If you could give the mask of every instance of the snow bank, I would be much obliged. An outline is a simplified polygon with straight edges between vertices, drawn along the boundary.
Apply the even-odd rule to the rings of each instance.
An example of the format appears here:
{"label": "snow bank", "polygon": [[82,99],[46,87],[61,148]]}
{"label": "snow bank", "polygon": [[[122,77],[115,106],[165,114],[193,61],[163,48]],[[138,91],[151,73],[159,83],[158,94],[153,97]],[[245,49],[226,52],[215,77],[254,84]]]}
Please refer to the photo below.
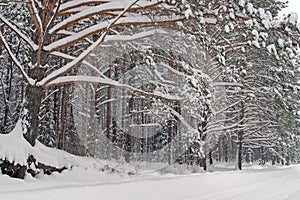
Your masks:
{"label": "snow bank", "polygon": [[8,134],[0,135],[0,159],[6,159],[10,162],[18,163],[22,165],[27,165],[28,156],[33,155],[37,161],[46,165],[50,165],[54,167],[68,167],[73,164],[74,164],[75,156],[63,151],[46,147],[38,141],[36,141],[36,145],[33,147],[26,141],[22,134],[22,124],[19,119],[14,129]]}

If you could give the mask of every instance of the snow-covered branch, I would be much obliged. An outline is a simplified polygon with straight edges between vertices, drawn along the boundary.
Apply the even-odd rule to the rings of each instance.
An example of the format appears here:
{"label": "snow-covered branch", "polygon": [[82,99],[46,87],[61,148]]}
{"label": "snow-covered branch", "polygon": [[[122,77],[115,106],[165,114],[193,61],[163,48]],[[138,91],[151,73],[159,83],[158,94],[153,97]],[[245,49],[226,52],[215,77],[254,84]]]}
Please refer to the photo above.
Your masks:
{"label": "snow-covered branch", "polygon": [[[62,4],[61,7],[60,12],[61,12],[72,9],[85,6],[92,4],[101,4],[110,2],[113,0],[70,0],[72,1],[67,1],[67,2]],[[119,2],[127,1],[129,0],[116,0],[114,1]]]}
{"label": "snow-covered branch", "polygon": [[154,29],[146,31],[145,31],[131,35],[107,35],[105,39],[106,42],[126,42],[136,40],[147,37],[157,34],[167,34],[168,32],[164,30],[160,29]]}
{"label": "snow-covered branch", "polygon": [[95,50],[96,47],[103,43],[108,32],[113,25],[115,23],[116,23],[127,10],[137,2],[139,1],[137,0],[135,0],[124,9],[125,10],[113,20],[111,22],[107,27],[106,30],[97,41],[90,46],[82,53],[75,59],[70,62],[66,65],[50,74],[39,82],[38,85],[43,86],[47,85],[46,84],[60,76],[61,76],[67,73],[75,67],[85,60],[88,55]]}
{"label": "snow-covered branch", "polygon": [[28,9],[32,19],[35,24],[37,28],[38,34],[38,48],[37,59],[37,63],[36,67],[39,68],[41,64],[41,56],[44,40],[43,34],[44,36],[43,24],[37,8],[34,0],[30,0],[30,2],[28,2],[28,5],[29,9]]}
{"label": "snow-covered branch", "polygon": [[153,92],[155,93],[147,92],[146,91],[130,86],[131,85],[122,84],[118,82],[111,79],[98,77],[92,76],[66,76],[64,77],[59,77],[54,80],[51,81],[45,85],[47,87],[70,84],[77,83],[83,83],[98,84],[102,84],[117,88],[126,89],[132,92],[139,93],[144,95],[149,96],[160,98],[168,100],[175,101],[181,100],[181,99],[175,96],[159,93]]}
{"label": "snow-covered branch", "polygon": [[27,75],[27,74],[23,68],[23,67],[16,57],[15,56],[13,52],[11,50],[5,39],[2,34],[0,30],[0,38],[2,42],[4,45],[4,46],[12,60],[14,62],[21,72],[26,81],[31,85],[34,85],[35,81]]}
{"label": "snow-covered branch", "polygon": [[65,47],[76,43],[90,36],[105,30],[109,27],[121,26],[134,25],[146,25],[157,24],[170,23],[180,21],[185,19],[181,16],[176,16],[171,19],[167,17],[160,17],[156,20],[153,21],[153,20],[146,16],[134,17],[125,17],[121,18],[121,17],[124,13],[120,13],[123,14],[117,19],[120,19],[116,21],[113,19],[106,22],[99,23],[84,30],[56,41],[44,47],[44,50],[52,52],[52,51],[56,51]]}
{"label": "snow-covered branch", "polygon": [[178,118],[183,125],[187,128],[190,133],[198,133],[198,130],[194,128],[186,121],[182,115],[175,110],[169,106],[168,107],[169,111],[170,109],[171,114],[172,114]]}
{"label": "snow-covered branch", "polygon": [[25,35],[15,26],[6,19],[0,14],[0,20],[8,26],[19,36],[29,45],[32,50],[37,50],[38,48],[39,47],[35,44],[34,43],[30,38]]}
{"label": "snow-covered branch", "polygon": [[[99,5],[98,6],[90,7],[70,16],[70,17],[57,24],[50,30],[50,34],[53,34],[79,21],[92,16],[100,14],[104,14],[108,12],[121,11],[128,5],[128,1],[120,1],[118,2],[110,2]],[[130,9],[131,10],[145,9],[158,5],[158,2],[150,1],[140,0],[138,4],[133,5]]]}
{"label": "snow-covered branch", "polygon": [[[65,54],[61,52],[52,52],[51,55],[59,57],[67,60],[71,60],[71,61],[75,59],[76,59],[76,58],[70,55]],[[87,61],[85,60],[81,63],[87,66],[99,75],[104,78],[108,78],[94,66],[90,63]]]}

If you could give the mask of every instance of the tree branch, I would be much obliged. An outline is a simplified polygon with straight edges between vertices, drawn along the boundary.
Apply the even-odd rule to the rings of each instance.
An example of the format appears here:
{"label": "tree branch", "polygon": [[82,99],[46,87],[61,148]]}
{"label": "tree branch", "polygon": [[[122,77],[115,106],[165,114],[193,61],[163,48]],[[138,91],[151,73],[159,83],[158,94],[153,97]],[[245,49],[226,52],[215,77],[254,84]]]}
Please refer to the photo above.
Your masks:
{"label": "tree branch", "polygon": [[[59,57],[64,59],[71,60],[71,61],[77,58],[60,52],[52,52],[51,55]],[[81,63],[87,66],[94,71],[99,75],[104,78],[108,78],[94,66],[90,63],[85,60]]]}
{"label": "tree branch", "polygon": [[38,46],[37,59],[37,63],[36,67],[39,68],[41,64],[41,56],[43,45],[43,25],[37,9],[35,5],[34,0],[31,0],[28,4],[29,9],[28,10],[39,32],[38,37]]}
{"label": "tree branch", "polygon": [[166,95],[159,93],[154,93],[143,91],[145,90],[138,89],[129,85],[123,84],[108,78],[104,78],[92,76],[67,76],[63,77],[59,77],[54,80],[51,81],[46,84],[45,87],[51,87],[59,85],[71,84],[76,83],[81,83],[98,84],[102,84],[117,88],[126,89],[136,93],[139,93],[148,96],[156,97],[167,100],[172,101],[180,101],[181,99],[177,97],[170,95]]}
{"label": "tree branch", "polygon": [[18,28],[11,23],[1,15],[0,16],[0,20],[9,27],[28,44],[32,50],[37,50],[38,48],[39,47],[35,44],[34,43],[33,41],[26,36],[20,31],[19,32]]}
{"label": "tree branch", "polygon": [[16,65],[19,69],[27,82],[31,85],[34,85],[35,81],[27,75],[27,74],[24,70],[22,66],[15,56],[14,55],[9,46],[5,40],[1,32],[0,33],[0,38],[4,45],[4,46],[12,60]]}
{"label": "tree branch", "polygon": [[137,2],[140,0],[134,0],[129,6],[125,8],[123,12],[118,15],[110,24],[111,25],[107,26],[106,30],[97,41],[93,44],[86,50],[75,59],[61,68],[53,72],[39,82],[38,81],[38,85],[42,86],[46,86],[49,82],[54,80],[60,76],[61,76],[67,73],[75,67],[84,61],[89,54],[95,50],[95,48],[104,42],[106,36],[113,25],[114,24],[118,21],[127,10]]}
{"label": "tree branch", "polygon": [[[68,18],[57,24],[50,30],[50,34],[54,34],[64,29],[69,26],[74,24],[81,20],[91,17],[95,15],[103,14],[118,11],[122,11],[126,5],[126,1],[122,1],[124,2],[111,2],[96,6],[85,9],[77,13],[72,15]],[[145,4],[141,5],[135,5],[133,6],[128,10],[133,11],[139,10],[141,9],[145,9],[157,6],[157,5],[161,4],[160,2],[142,1]]]}
{"label": "tree branch", "polygon": [[[125,17],[118,21],[110,20],[107,22],[103,22],[96,25],[90,27],[84,30],[56,41],[44,47],[44,50],[50,52],[57,51],[61,49],[76,43],[88,37],[98,33],[112,27],[120,26],[137,25],[148,25],[170,23],[174,23],[178,21],[182,21],[186,19],[185,18],[181,16],[170,19],[169,18],[165,18],[154,21],[149,18],[145,16],[142,16],[138,18],[136,17]],[[119,18],[117,19],[121,18],[121,17],[124,13],[122,12]]]}

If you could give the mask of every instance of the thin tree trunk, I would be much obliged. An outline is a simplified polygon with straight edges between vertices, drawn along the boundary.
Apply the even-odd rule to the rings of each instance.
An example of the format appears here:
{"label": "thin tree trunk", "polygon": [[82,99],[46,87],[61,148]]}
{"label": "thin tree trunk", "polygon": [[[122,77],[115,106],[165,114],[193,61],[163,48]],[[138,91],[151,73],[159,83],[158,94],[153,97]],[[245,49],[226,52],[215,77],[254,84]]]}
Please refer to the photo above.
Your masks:
{"label": "thin tree trunk", "polygon": [[4,128],[3,132],[6,133],[7,133],[8,124],[10,115],[10,105],[9,107],[11,94],[12,76],[12,62],[7,62],[10,63],[7,67],[7,73],[6,84],[8,85],[4,92],[5,92],[5,98],[6,96],[5,103],[5,108],[3,124],[3,128]]}
{"label": "thin tree trunk", "polygon": [[242,170],[242,143],[241,139],[243,138],[240,138],[239,141],[238,156],[238,169],[241,170]]}
{"label": "thin tree trunk", "polygon": [[209,153],[209,162],[211,166],[213,163],[212,152],[211,150]]}

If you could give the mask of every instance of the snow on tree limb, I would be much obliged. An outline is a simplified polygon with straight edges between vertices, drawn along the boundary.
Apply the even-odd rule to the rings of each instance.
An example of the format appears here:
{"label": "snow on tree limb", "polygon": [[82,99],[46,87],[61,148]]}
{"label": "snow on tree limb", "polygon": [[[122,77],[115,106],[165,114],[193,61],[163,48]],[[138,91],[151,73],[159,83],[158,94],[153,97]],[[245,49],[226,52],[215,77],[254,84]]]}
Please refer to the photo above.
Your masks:
{"label": "snow on tree limb", "polygon": [[105,39],[106,42],[126,42],[136,40],[147,37],[152,35],[159,34],[167,34],[168,32],[164,30],[160,29],[153,29],[151,30],[145,31],[131,35],[107,35]]}
{"label": "snow on tree limb", "polygon": [[198,130],[194,128],[184,119],[182,115],[169,106],[168,107],[168,108],[172,114],[178,118],[183,125],[187,128],[190,133],[198,133]]}
{"label": "snow on tree limb", "polygon": [[13,61],[19,69],[27,82],[31,85],[34,85],[35,81],[27,75],[27,74],[23,68],[23,67],[13,53],[10,48],[3,36],[0,30],[0,38],[3,44],[9,55]]}
{"label": "snow on tree limb", "polygon": [[38,48],[39,47],[35,44],[34,43],[30,38],[25,35],[20,31],[19,32],[18,28],[11,23],[0,14],[0,20],[8,26],[18,35],[29,45],[32,50],[37,50]]}
{"label": "snow on tree limb", "polygon": [[[70,55],[65,54],[61,52],[52,52],[51,55],[59,57],[65,59],[69,60],[73,60],[76,58]],[[87,66],[94,71],[99,75],[104,78],[107,78],[104,74],[100,72],[97,68],[87,61],[85,60],[81,63]]]}
{"label": "snow on tree limb", "polygon": [[[121,1],[123,2],[111,2],[99,5],[99,6],[90,7],[70,16],[70,17],[57,24],[50,30],[50,34],[53,34],[79,21],[90,17],[95,15],[108,13],[111,12],[118,11],[122,11],[126,5],[129,3],[125,1]],[[139,1],[139,4],[137,4],[131,7],[130,10],[134,10],[145,9],[158,5],[160,3],[155,3],[151,1]]]}
{"label": "snow on tree limb", "polygon": [[58,4],[54,12],[54,13],[48,23],[45,29],[45,32],[48,32],[50,27],[52,26],[55,20],[55,19],[59,12],[61,4],[61,0],[60,0],[56,3]]}
{"label": "snow on tree limb", "polygon": [[210,85],[213,87],[220,86],[224,86],[239,87],[243,87],[243,84],[239,83],[237,83],[231,82],[233,83],[229,82],[215,82]]}
{"label": "snow on tree limb", "polygon": [[109,2],[122,2],[125,0],[72,0],[62,4],[61,7],[61,12],[75,8],[84,6],[92,4],[101,4]]}
{"label": "snow on tree limb", "polygon": [[[168,34],[168,32],[162,29],[149,29],[151,30],[144,31],[130,35],[119,35],[121,34],[113,35],[107,35],[105,38],[105,42],[127,42],[131,41],[136,40],[147,37],[157,34]],[[64,31],[61,31],[58,33],[71,36],[72,35],[76,33],[69,31],[62,30]],[[85,40],[89,43],[91,44],[93,43],[90,39],[86,38]]]}
{"label": "snow on tree limb", "polygon": [[39,33],[43,33],[43,25],[41,19],[39,15],[38,9],[36,8],[34,0],[29,0],[31,1],[27,2],[30,9],[28,9],[36,26],[37,26],[37,29],[41,32]]}
{"label": "snow on tree limb", "polygon": [[46,77],[39,82],[38,81],[38,85],[43,86],[47,85],[46,84],[60,76],[64,75],[65,74],[81,63],[90,53],[94,51],[96,47],[97,47],[104,42],[106,36],[111,27],[116,23],[127,10],[137,2],[140,0],[135,0],[125,8],[123,12],[121,13],[115,18],[111,22],[106,28],[106,30],[97,41],[90,46],[82,53],[75,59],[61,68],[51,73]]}
{"label": "snow on tree limb", "polygon": [[29,8],[30,9],[28,9],[32,19],[36,26],[39,33],[38,36],[38,45],[37,62],[37,68],[39,68],[41,64],[41,54],[43,46],[44,41],[42,40],[44,39],[43,37],[44,33],[42,21],[39,15],[38,9],[36,8],[34,0],[29,1],[27,4]]}
{"label": "snow on tree limb", "polygon": [[185,20],[184,17],[180,16],[175,17],[171,19],[166,17],[159,18],[155,21],[146,16],[140,16],[139,18],[135,17],[122,17],[124,18],[118,17],[121,19],[115,22],[114,23],[114,19],[104,22],[98,24],[90,27],[79,32],[56,41],[44,47],[44,50],[49,52],[56,51],[63,48],[67,46],[69,46],[90,36],[105,30],[109,27],[121,26],[134,25],[146,25],[157,24],[170,23]]}
{"label": "snow on tree limb", "polygon": [[216,128],[214,128],[207,130],[206,134],[207,132],[207,134],[214,133],[220,131],[230,130],[231,129],[240,127],[240,125],[243,121],[245,119],[241,119],[241,120],[231,125],[227,126],[225,126],[221,125]]}
{"label": "snow on tree limb", "polygon": [[147,92],[143,90],[139,89],[136,88],[126,84],[122,84],[118,82],[108,78],[104,78],[92,76],[65,76],[63,77],[59,77],[49,82],[44,86],[49,87],[60,85],[63,85],[77,83],[83,83],[98,84],[102,84],[107,85],[113,87],[130,90],[130,91],[142,94],[148,96],[150,96],[164,99],[168,100],[175,101],[181,100],[182,99],[175,96],[159,93],[155,93]]}

